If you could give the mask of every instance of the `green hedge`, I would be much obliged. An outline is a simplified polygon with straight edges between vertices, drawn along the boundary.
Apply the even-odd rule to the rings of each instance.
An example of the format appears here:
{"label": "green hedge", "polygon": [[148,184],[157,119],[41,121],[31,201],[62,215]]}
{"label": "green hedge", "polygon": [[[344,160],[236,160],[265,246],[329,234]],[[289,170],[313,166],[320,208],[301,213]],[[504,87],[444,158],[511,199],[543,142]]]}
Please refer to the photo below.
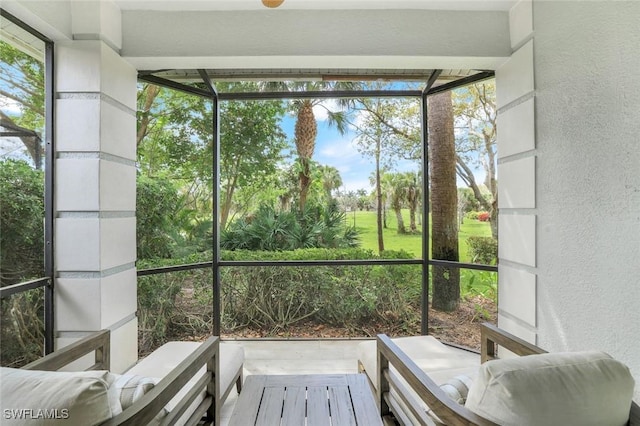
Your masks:
{"label": "green hedge", "polygon": [[[246,327],[257,328],[269,334],[276,334],[291,325],[304,320],[310,320],[318,323],[345,327],[362,334],[364,329],[371,329],[372,322],[389,325],[397,329],[403,329],[419,322],[420,288],[420,265],[359,266],[262,266],[221,268],[222,332],[229,332]],[[187,330],[192,334],[205,334],[211,331],[212,277],[210,268],[142,277],[138,278],[138,296],[141,351],[149,350],[174,333]],[[347,249],[305,249],[281,252],[241,251],[224,251],[221,256],[227,261],[242,260],[259,261],[373,259],[406,259],[411,257],[407,252],[387,251],[380,257],[369,250],[351,248]],[[184,264],[211,260],[211,252],[180,259],[138,262],[138,270],[170,264]]]}

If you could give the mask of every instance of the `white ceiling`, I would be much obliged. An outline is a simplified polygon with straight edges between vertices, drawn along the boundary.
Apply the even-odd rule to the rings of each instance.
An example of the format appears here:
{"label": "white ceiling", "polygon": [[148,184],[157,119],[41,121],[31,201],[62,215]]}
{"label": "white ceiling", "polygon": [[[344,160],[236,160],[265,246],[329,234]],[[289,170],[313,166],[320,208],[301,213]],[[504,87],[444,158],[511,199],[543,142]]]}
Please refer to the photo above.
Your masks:
{"label": "white ceiling", "polygon": [[[441,10],[500,11],[507,11],[518,1],[512,0],[285,0],[278,10],[293,10],[344,9],[418,9]],[[260,0],[128,0],[115,0],[116,4],[123,10],[160,10],[169,11],[218,10],[254,10],[265,9]]]}

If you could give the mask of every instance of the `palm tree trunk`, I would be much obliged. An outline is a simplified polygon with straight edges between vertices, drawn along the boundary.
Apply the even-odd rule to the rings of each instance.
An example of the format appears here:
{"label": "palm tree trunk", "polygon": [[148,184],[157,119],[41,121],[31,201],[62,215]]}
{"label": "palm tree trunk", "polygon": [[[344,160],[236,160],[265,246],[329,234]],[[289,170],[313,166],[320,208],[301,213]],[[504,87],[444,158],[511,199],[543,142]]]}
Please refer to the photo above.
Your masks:
{"label": "palm tree trunk", "polygon": [[376,154],[376,171],[375,169],[376,177],[376,186],[377,208],[377,224],[378,244],[378,249],[380,254],[384,251],[383,228],[383,202],[381,182],[380,163],[380,142],[378,139],[377,143]]}
{"label": "palm tree trunk", "polygon": [[[432,241],[432,258],[438,260],[459,261],[458,244],[456,169],[456,160],[452,102],[450,91],[430,96],[428,104],[428,125],[431,177]],[[459,304],[460,294],[459,269],[439,266],[433,266],[433,298],[432,305],[434,309],[449,311],[455,310]]]}
{"label": "palm tree trunk", "polygon": [[394,211],[396,215],[397,223],[397,230],[398,234],[406,234],[406,229],[402,215],[402,212],[400,207],[396,207],[395,206]]}

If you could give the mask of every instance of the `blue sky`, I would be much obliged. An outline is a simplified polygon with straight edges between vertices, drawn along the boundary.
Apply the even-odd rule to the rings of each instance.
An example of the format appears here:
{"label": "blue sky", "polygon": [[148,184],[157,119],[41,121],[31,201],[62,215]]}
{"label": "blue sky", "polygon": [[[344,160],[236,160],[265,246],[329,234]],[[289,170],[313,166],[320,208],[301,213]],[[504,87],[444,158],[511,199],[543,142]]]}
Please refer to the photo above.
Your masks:
{"label": "blue sky", "polygon": [[[356,135],[353,131],[342,135],[334,128],[328,126],[325,115],[322,108],[314,108],[318,125],[318,130],[313,160],[321,164],[335,167],[340,173],[343,183],[342,191],[355,191],[359,189],[364,189],[368,192],[374,189],[369,182],[369,178],[375,169],[375,163],[373,158],[366,157],[358,152],[355,140]],[[283,120],[281,125],[293,147],[295,117],[287,115]],[[396,171],[418,170],[419,164],[415,162],[404,161],[397,164]]]}

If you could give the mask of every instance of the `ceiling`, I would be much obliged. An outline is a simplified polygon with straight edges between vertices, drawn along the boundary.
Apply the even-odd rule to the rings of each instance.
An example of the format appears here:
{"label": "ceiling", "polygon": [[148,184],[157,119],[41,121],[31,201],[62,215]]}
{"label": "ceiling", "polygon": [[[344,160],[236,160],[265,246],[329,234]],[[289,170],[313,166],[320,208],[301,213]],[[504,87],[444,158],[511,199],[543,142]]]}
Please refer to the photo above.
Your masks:
{"label": "ceiling", "polygon": [[[507,11],[518,1],[510,0],[285,0],[278,10],[323,10],[394,9],[458,10],[477,11]],[[260,0],[183,0],[179,1],[169,0],[114,0],[121,10],[162,10],[166,11],[223,10],[235,11],[240,10],[256,10],[265,9]]]}

